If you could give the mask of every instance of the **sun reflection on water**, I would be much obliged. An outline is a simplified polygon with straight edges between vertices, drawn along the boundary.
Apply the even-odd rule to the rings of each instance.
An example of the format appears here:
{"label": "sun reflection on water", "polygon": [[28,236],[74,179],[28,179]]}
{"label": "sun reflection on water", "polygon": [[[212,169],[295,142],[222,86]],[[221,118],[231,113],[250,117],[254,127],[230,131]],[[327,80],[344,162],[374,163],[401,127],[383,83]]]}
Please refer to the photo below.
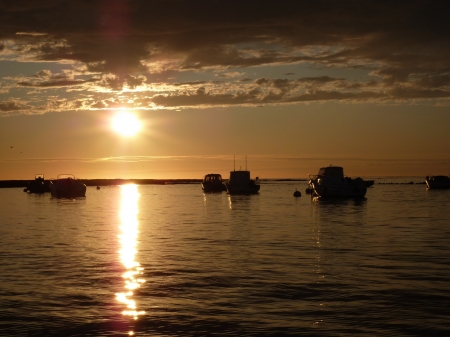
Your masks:
{"label": "sun reflection on water", "polygon": [[137,218],[139,193],[136,185],[131,184],[121,186],[121,204],[120,217],[121,221],[119,238],[120,240],[121,248],[119,252],[121,261],[127,271],[122,276],[124,280],[124,291],[116,294],[117,301],[126,305],[126,309],[121,313],[126,316],[132,316],[135,320],[141,315],[145,314],[145,311],[138,311],[136,302],[133,298],[133,292],[141,286],[145,281],[138,277],[144,272],[139,263],[135,260],[137,240],[139,232],[138,227],[139,223]]}

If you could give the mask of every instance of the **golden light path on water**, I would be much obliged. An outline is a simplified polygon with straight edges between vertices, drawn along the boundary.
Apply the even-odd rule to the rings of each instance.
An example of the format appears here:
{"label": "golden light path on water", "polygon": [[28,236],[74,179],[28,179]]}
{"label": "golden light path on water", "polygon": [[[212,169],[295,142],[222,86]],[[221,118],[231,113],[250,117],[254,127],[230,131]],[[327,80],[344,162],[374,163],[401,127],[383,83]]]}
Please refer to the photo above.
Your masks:
{"label": "golden light path on water", "polygon": [[121,313],[126,316],[131,316],[136,320],[141,315],[145,314],[145,311],[140,311],[137,309],[136,302],[133,298],[134,291],[139,288],[145,281],[138,276],[142,274],[143,268],[141,268],[139,263],[135,260],[137,240],[139,232],[138,229],[139,223],[137,218],[138,212],[138,201],[140,196],[136,185],[130,184],[121,186],[121,202],[120,217],[121,221],[119,238],[121,243],[120,256],[121,261],[127,271],[122,276],[125,281],[124,292],[116,293],[116,300],[126,305],[126,309]]}

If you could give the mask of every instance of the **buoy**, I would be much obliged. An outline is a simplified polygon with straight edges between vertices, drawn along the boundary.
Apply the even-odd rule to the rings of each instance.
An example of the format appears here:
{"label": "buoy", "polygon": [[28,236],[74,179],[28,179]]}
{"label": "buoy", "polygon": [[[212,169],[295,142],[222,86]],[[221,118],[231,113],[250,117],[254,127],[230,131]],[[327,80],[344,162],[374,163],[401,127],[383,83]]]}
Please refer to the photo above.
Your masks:
{"label": "buoy", "polygon": [[100,190],[100,186],[97,186],[97,190]]}
{"label": "buoy", "polygon": [[300,197],[301,196],[301,192],[296,189],[296,190],[293,195],[295,196],[293,197]]}

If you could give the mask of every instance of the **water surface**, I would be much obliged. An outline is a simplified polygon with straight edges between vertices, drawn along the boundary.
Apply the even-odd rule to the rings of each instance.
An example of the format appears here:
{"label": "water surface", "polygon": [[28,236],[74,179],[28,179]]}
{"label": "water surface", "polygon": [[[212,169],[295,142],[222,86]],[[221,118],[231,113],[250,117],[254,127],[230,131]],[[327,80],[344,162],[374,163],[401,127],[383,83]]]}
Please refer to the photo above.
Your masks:
{"label": "water surface", "polygon": [[[225,193],[203,194],[199,184],[177,185],[111,186],[98,190],[89,186],[85,198],[70,200],[55,199],[48,195],[28,195],[20,189],[0,189],[0,330],[4,336],[351,336],[450,336],[450,226],[448,214],[450,191],[427,191],[424,184],[377,184],[370,188],[364,200],[313,201],[304,192],[306,182],[271,182],[262,184],[260,194],[248,196],[230,196]],[[302,191],[302,198],[293,198],[295,187]]]}

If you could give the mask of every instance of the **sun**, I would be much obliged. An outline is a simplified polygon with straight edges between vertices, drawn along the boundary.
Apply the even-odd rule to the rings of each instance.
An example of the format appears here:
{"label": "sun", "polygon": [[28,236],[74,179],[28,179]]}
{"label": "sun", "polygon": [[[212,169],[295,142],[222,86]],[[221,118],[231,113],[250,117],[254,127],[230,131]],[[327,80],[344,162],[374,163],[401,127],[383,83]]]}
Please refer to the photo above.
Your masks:
{"label": "sun", "polygon": [[117,132],[123,136],[127,137],[136,135],[140,130],[143,124],[139,120],[134,114],[124,111],[122,111],[114,116],[111,123],[113,130]]}

